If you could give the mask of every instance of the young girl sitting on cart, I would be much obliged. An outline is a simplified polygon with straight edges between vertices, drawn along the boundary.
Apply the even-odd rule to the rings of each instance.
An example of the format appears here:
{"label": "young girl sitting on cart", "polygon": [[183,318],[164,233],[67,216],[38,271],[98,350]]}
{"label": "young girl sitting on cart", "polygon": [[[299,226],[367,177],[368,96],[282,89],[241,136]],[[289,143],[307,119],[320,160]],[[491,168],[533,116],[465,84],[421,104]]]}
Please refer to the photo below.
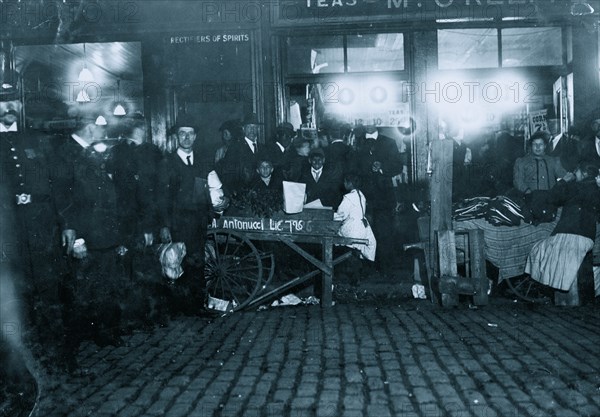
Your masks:
{"label": "young girl sitting on cart", "polygon": [[359,184],[359,178],[357,174],[350,173],[345,175],[344,180],[344,187],[348,192],[344,195],[336,213],[334,213],[334,219],[343,222],[338,233],[344,237],[359,238],[368,240],[368,244],[352,244],[348,246],[359,251],[361,257],[370,261],[374,261],[376,249],[376,240],[372,230],[365,216],[366,202],[364,195],[358,188]]}

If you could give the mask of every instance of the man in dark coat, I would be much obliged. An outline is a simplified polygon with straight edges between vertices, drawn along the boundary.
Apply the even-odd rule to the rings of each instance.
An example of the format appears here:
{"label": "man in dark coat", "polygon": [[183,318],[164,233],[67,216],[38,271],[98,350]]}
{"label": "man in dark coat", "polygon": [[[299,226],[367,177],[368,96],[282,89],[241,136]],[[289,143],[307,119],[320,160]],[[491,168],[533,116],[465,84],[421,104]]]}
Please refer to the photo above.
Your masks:
{"label": "man in dark coat", "polygon": [[196,143],[197,135],[197,124],[190,116],[183,114],[178,119],[174,130],[177,134],[178,144],[177,150],[163,159],[160,169],[158,192],[159,216],[162,227],[160,234],[162,242],[183,242],[186,246],[186,254],[183,267],[184,273],[175,284],[188,292],[179,298],[177,308],[188,314],[198,314],[203,311],[205,294],[204,265],[204,249],[208,224],[212,208],[208,185],[208,175],[214,168],[214,157],[204,145],[200,146]]}
{"label": "man in dark coat", "polygon": [[364,141],[361,141],[357,151],[355,163],[363,185],[362,190],[366,198],[367,206],[366,210],[372,221],[371,225],[377,241],[376,267],[385,276],[391,275],[393,262],[395,255],[393,236],[390,232],[396,202],[392,179],[402,171],[402,167],[399,150],[394,140],[381,134],[374,125],[368,125],[366,129]]}
{"label": "man in dark coat", "polygon": [[67,323],[67,342],[74,356],[82,340],[90,337],[100,346],[121,344],[121,316],[126,296],[131,286],[131,255],[136,227],[132,205],[136,198],[134,188],[136,183],[135,172],[126,166],[117,168],[115,162],[116,139],[97,140],[87,135],[89,129],[83,128],[72,135],[82,147],[79,154],[72,160],[62,162],[71,165],[70,176],[61,180],[61,189],[71,190],[60,202],[63,225],[63,236],[68,254],[72,255],[73,275],[67,289],[68,293],[67,307],[69,311]]}
{"label": "man in dark coat", "polygon": [[334,165],[344,173],[354,170],[352,152],[352,148],[345,142],[350,132],[349,126],[340,123],[332,120],[325,128],[329,146],[328,144],[326,155],[328,163]]}
{"label": "man in dark coat", "polygon": [[591,135],[583,139],[581,146],[581,160],[587,162],[600,166],[600,118],[599,118],[592,121],[591,126]]}
{"label": "man in dark coat", "polygon": [[572,129],[568,132],[562,132],[554,136],[549,142],[547,148],[547,154],[553,157],[558,157],[562,166],[569,172],[573,172],[576,168],[580,158],[580,154],[579,150],[580,146],[580,141],[577,133]]}
{"label": "man in dark coat", "polygon": [[230,146],[220,164],[218,174],[223,184],[226,191],[234,194],[243,188],[247,187],[253,182],[256,177],[256,168],[259,154],[266,152],[265,143],[259,143],[258,137],[260,124],[258,117],[255,113],[247,114],[242,122],[244,134],[244,138]]}
{"label": "man in dark coat", "polygon": [[0,182],[9,197],[0,203],[2,208],[13,212],[15,221],[14,228],[14,236],[2,236],[2,261],[11,264],[22,277],[16,284],[18,293],[24,297],[28,323],[35,325],[32,334],[42,342],[46,354],[53,357],[55,346],[62,344],[63,334],[62,317],[59,293],[62,269],[62,259],[60,253],[60,233],[57,214],[54,203],[53,184],[55,169],[59,168],[54,155],[47,145],[47,140],[29,132],[23,132],[23,123],[18,119],[23,106],[20,97],[18,73],[0,68],[0,157],[1,169]]}
{"label": "man in dark coat", "polygon": [[308,158],[309,166],[306,166],[302,172],[299,182],[306,184],[306,203],[319,199],[323,206],[337,208],[342,199],[343,173],[335,167],[327,164],[324,152],[321,148],[315,148],[310,153]]}
{"label": "man in dark coat", "polygon": [[289,152],[287,152],[290,148],[293,138],[297,135],[293,127],[290,123],[284,122],[277,127],[275,139],[270,143],[266,145],[266,152],[273,165],[274,168],[281,170],[286,169],[287,161]]}

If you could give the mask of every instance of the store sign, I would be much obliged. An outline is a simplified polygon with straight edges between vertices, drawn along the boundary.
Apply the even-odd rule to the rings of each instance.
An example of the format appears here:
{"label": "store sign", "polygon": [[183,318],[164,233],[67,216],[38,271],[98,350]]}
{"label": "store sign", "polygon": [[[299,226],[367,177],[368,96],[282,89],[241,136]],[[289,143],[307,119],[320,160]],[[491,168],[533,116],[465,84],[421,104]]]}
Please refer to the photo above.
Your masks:
{"label": "store sign", "polygon": [[532,134],[536,132],[544,131],[549,132],[547,116],[547,110],[543,110],[535,111],[529,113],[529,125],[530,133]]}
{"label": "store sign", "polygon": [[196,34],[174,35],[169,37],[168,41],[170,45],[197,44],[227,44],[245,42],[250,42],[250,35],[246,33],[216,33],[214,34]]}
{"label": "store sign", "polygon": [[196,86],[194,92],[196,99],[202,102],[221,102],[231,100],[252,100],[253,90],[251,79],[251,47],[252,41],[251,32],[245,31],[205,31],[201,32],[175,32],[163,37],[166,55],[167,72],[170,85],[181,85],[192,84]]}
{"label": "store sign", "polygon": [[571,2],[567,0],[280,0],[279,5],[278,23],[285,24],[292,24],[296,21],[303,21],[314,19],[320,21],[337,21],[347,19],[356,20],[373,16],[405,19],[412,21],[421,19],[426,20],[444,19],[459,20],[487,19],[507,17],[530,18],[539,18],[541,13],[545,16],[569,16]]}
{"label": "store sign", "polygon": [[336,235],[341,222],[302,219],[295,218],[290,219],[237,217],[231,216],[226,216],[214,220],[210,226],[211,229],[225,229],[246,232],[259,232],[279,234],[319,234]]}
{"label": "store sign", "polygon": [[410,125],[410,115],[408,103],[398,103],[388,107],[377,110],[358,109],[350,110],[336,115],[338,119],[344,122],[355,126],[362,125],[373,125],[381,127],[405,127]]}

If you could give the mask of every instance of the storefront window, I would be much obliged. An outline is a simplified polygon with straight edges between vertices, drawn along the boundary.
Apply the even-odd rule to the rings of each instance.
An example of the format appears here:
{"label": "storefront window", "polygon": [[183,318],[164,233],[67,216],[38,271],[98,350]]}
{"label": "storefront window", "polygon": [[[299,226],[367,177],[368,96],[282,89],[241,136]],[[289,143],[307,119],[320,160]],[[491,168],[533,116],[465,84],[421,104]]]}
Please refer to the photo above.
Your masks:
{"label": "storefront window", "polygon": [[557,27],[548,27],[544,28],[537,27],[535,28],[518,28],[502,29],[501,33],[502,37],[502,67],[533,66],[562,65],[563,61],[561,29]]}
{"label": "storefront window", "polygon": [[347,42],[348,72],[395,71],[404,69],[404,38],[402,33],[387,33],[385,34],[376,34],[354,35],[347,37]]}
{"label": "storefront window", "polygon": [[344,61],[343,36],[300,36],[287,38],[287,63],[290,73],[297,74],[310,74],[339,73],[344,72]]}
{"label": "storefront window", "polygon": [[[402,33],[381,33],[377,34],[366,34],[327,36],[300,36],[287,38],[287,62],[289,74],[323,74],[330,73],[400,71],[405,70],[404,63],[404,37]],[[344,36],[346,45],[346,50],[344,50]]]}
{"label": "storefront window", "polygon": [[24,110],[28,128],[50,131],[70,130],[83,123],[93,123],[101,116],[106,125],[107,135],[117,137],[122,130],[123,116],[132,116],[136,114],[143,114],[143,81],[141,57],[141,44],[137,42],[102,43],[19,46],[15,48],[15,58],[16,68],[23,77],[24,97]]}
{"label": "storefront window", "polygon": [[483,29],[462,29],[438,30],[438,61],[439,69],[460,69],[493,68],[498,67],[498,33],[496,28],[485,28]]}

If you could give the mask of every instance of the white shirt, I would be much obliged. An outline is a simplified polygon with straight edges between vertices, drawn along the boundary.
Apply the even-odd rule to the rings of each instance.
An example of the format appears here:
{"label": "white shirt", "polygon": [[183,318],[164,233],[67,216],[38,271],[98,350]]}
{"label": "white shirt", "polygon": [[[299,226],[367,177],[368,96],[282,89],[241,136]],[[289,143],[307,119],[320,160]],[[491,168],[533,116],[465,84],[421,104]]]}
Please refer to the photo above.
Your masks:
{"label": "white shirt", "polygon": [[177,152],[178,155],[185,165],[188,165],[187,157],[190,156],[190,160],[192,165],[193,165],[194,161],[193,151],[188,153],[184,150],[178,147]]}
{"label": "white shirt", "polygon": [[600,156],[600,138],[596,137],[595,139],[596,151],[599,156]]}
{"label": "white shirt", "polygon": [[17,122],[13,122],[13,124],[7,128],[3,123],[0,123],[0,133],[9,132],[17,132],[18,130],[17,126]]}
{"label": "white shirt", "polygon": [[323,168],[319,169],[320,170],[316,170],[312,168],[311,167],[311,171],[313,178],[316,180],[314,181],[318,181],[318,177],[320,180],[321,173],[322,175]]}
{"label": "white shirt", "polygon": [[276,141],[276,145],[280,148],[281,152],[285,152],[285,148],[281,143],[277,142]]}
{"label": "white shirt", "polygon": [[552,146],[551,151],[554,151],[556,148],[558,144],[562,137],[562,133],[560,134],[559,134],[552,139]]}
{"label": "white shirt", "polygon": [[378,131],[376,130],[375,132],[371,133],[366,133],[366,138],[369,139],[375,139],[375,141],[378,137]]}
{"label": "white shirt", "polygon": [[256,142],[251,141],[251,140],[246,137],[244,138],[250,148],[253,153],[255,153],[255,145],[257,145]]}

